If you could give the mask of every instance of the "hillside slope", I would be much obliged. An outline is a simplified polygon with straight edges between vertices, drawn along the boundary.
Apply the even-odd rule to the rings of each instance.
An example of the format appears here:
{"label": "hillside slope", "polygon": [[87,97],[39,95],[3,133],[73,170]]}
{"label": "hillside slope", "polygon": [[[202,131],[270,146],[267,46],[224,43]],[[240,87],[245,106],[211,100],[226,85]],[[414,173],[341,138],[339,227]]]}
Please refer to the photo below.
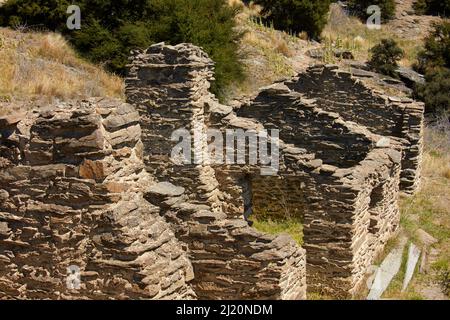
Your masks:
{"label": "hillside slope", "polygon": [[25,32],[4,28],[0,28],[0,86],[0,114],[8,113],[31,104],[37,104],[57,99],[85,98],[94,96],[103,97],[123,97],[123,79],[105,72],[101,67],[90,64],[79,58],[73,50],[61,36],[55,33]]}

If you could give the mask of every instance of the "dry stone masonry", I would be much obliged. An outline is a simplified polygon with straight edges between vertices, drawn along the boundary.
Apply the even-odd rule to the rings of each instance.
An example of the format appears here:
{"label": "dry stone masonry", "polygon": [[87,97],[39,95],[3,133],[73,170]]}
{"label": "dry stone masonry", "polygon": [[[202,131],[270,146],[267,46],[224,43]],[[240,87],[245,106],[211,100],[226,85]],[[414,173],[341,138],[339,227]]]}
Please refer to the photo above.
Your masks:
{"label": "dry stone masonry", "polygon": [[248,104],[244,104],[237,112],[240,116],[256,118],[266,126],[280,128],[280,137],[284,142],[294,146],[284,150],[286,157],[290,153],[296,154],[296,161],[285,161],[285,171],[280,173],[284,180],[283,186],[276,188],[282,191],[273,204],[265,200],[270,198],[273,183],[266,184],[271,188],[259,190],[260,184],[257,177],[253,190],[254,194],[266,194],[266,197],[257,196],[256,211],[269,210],[273,207],[279,212],[278,207],[284,203],[289,203],[289,213],[303,219],[304,225],[304,247],[307,253],[307,280],[308,290],[339,297],[345,297],[356,292],[362,284],[366,270],[383,248],[386,242],[395,232],[399,224],[399,210],[397,205],[402,145],[383,137],[372,134],[364,127],[346,122],[337,114],[322,110],[313,101],[305,99],[301,94],[292,91],[283,84],[277,84],[261,91],[259,95]]}
{"label": "dry stone masonry", "polygon": [[[126,85],[127,102],[97,99],[53,105],[40,111],[0,118],[0,298],[190,299],[306,299],[307,292],[324,294],[339,298],[348,298],[356,294],[364,282],[367,270],[398,228],[400,218],[398,200],[399,192],[412,193],[419,187],[422,149],[423,105],[408,99],[391,97],[369,88],[362,78],[333,66],[316,66],[288,81],[276,83],[231,107],[220,104],[208,90],[214,78],[214,62],[199,48],[189,44],[171,46],[161,43],[132,53]],[[225,134],[230,129],[248,132],[270,131],[269,141],[279,141],[279,168],[275,175],[262,175],[262,163],[181,163],[173,160],[172,151],[179,143],[178,129],[200,138],[190,143],[194,159],[208,155],[212,141],[208,136],[209,128]],[[260,213],[279,218],[294,217],[303,221],[303,246],[298,245],[289,235],[270,236],[251,228],[252,216]],[[77,291],[67,287],[67,267],[78,266],[81,272],[81,286]],[[276,138],[271,130],[280,130]],[[251,150],[247,139],[244,148]]]}
{"label": "dry stone masonry", "polygon": [[[102,100],[91,100],[52,106],[47,110],[22,117],[11,117],[0,120],[1,145],[0,155],[0,298],[59,299],[83,298],[102,299],[116,298],[121,299],[151,298],[156,299],[190,299],[196,297],[189,283],[193,278],[192,266],[181,243],[176,239],[170,226],[159,214],[160,208],[144,200],[144,191],[156,181],[144,170],[142,159],[143,146],[140,139],[141,133],[138,114],[131,105],[116,101]],[[81,290],[74,291],[67,289],[67,269],[73,266],[81,271]]]}
{"label": "dry stone masonry", "polygon": [[[171,153],[178,141],[172,141],[171,136],[176,129],[187,129],[191,134],[206,133],[209,115],[207,111],[211,105],[219,106],[214,97],[208,90],[213,79],[213,63],[200,48],[190,45],[167,46],[162,43],[151,47],[144,52],[136,52],[131,62],[129,76],[126,81],[128,101],[136,106],[141,114],[146,166],[158,179],[172,183],[171,187],[166,184],[155,192],[167,206],[164,215],[173,224],[177,237],[188,246],[195,276],[193,287],[199,298],[214,299],[302,299],[306,297],[305,271],[305,252],[291,238],[284,236],[274,237],[262,234],[249,227],[241,216],[229,216],[224,209],[224,201],[214,169],[210,166],[199,164],[187,164],[177,165],[171,161]],[[193,146],[193,155],[204,154],[207,149],[207,141],[203,139]],[[181,187],[183,191],[176,192],[173,185]]]}
{"label": "dry stone masonry", "polygon": [[315,66],[309,68],[307,72],[296,77],[285,84],[291,89],[302,94],[306,97],[315,99],[317,104],[324,110],[338,113],[344,120],[356,122],[365,126],[374,133],[393,138],[402,142],[404,147],[402,163],[401,182],[401,190],[410,194],[415,192],[419,187],[421,172],[421,163],[423,148],[423,140],[424,108],[423,104],[407,98],[392,97],[372,89],[364,83],[365,73],[355,70],[345,71],[333,66]]}

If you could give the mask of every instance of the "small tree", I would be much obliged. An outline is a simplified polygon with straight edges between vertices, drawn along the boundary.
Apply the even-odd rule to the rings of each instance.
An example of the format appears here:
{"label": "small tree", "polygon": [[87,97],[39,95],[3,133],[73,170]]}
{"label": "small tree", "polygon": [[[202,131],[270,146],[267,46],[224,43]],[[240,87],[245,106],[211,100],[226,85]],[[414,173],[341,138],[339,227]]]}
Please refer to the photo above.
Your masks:
{"label": "small tree", "polygon": [[444,22],[434,25],[434,29],[425,41],[425,49],[418,54],[418,61],[414,66],[417,71],[425,74],[426,83],[422,85],[417,85],[414,92],[415,98],[424,102],[426,107],[426,112],[437,114],[450,111],[450,22]]}
{"label": "small tree", "polygon": [[398,61],[404,57],[404,52],[397,44],[393,39],[383,39],[380,44],[373,47],[370,51],[372,55],[371,59],[369,62],[370,67],[374,70],[380,73],[393,77],[398,78],[396,71],[398,67]]}
{"label": "small tree", "polygon": [[434,29],[430,35],[426,38],[425,42],[425,46],[424,50],[419,53],[418,57],[418,61],[414,66],[416,70],[422,73],[427,73],[427,69],[434,69],[444,67],[450,69],[450,22],[444,22],[434,25]]}
{"label": "small tree", "polygon": [[306,31],[311,38],[318,38],[320,35],[327,22],[329,8],[332,0],[255,0],[255,3],[262,5],[263,9],[262,13],[265,18],[272,23],[276,29],[295,32],[299,32]]}
{"label": "small tree", "polygon": [[414,4],[414,8],[416,13],[418,14],[441,15],[439,16],[449,17],[450,15],[450,0],[417,0]]}
{"label": "small tree", "polygon": [[426,112],[431,113],[437,114],[450,111],[450,70],[446,68],[440,68],[436,69],[429,69],[426,75],[426,83],[422,85],[417,85],[415,89],[415,98],[424,102],[425,102]]}
{"label": "small tree", "polygon": [[391,20],[395,15],[396,5],[395,0],[349,0],[348,3],[349,8],[352,12],[363,20],[367,20],[370,16],[367,12],[367,10],[370,6],[375,5],[379,6],[381,11],[381,17],[383,21]]}

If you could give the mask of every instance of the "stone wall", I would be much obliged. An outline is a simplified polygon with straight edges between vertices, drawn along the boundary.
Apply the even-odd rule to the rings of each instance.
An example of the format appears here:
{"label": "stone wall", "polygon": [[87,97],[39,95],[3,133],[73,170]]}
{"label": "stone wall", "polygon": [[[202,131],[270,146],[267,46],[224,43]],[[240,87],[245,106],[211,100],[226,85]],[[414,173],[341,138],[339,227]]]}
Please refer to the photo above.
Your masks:
{"label": "stone wall", "polygon": [[[255,231],[247,225],[245,212],[264,210],[272,215],[287,215],[299,217],[304,220],[304,246],[306,250],[308,290],[344,298],[354,295],[361,286],[367,269],[397,230],[399,223],[398,199],[401,167],[404,184],[411,151],[417,149],[414,182],[419,176],[421,120],[420,107],[410,101],[399,100],[397,105],[375,95],[352,87],[359,84],[350,77],[327,80],[334,86],[327,94],[338,104],[344,102],[339,94],[355,95],[350,104],[357,106],[355,112],[338,113],[342,106],[330,107],[324,93],[300,85],[300,77],[262,89],[256,97],[240,105],[236,110],[220,104],[208,90],[213,77],[213,63],[199,48],[189,45],[168,46],[160,43],[143,52],[136,52],[132,58],[127,86],[128,101],[136,105],[143,119],[144,142],[148,168],[157,176],[183,188],[183,192],[178,197],[163,200],[169,204],[164,214],[176,230],[177,238],[188,245],[195,274],[194,286],[196,294],[203,298],[281,297],[283,272],[276,271],[274,279],[273,293],[268,295],[263,289],[250,290],[252,281],[248,283],[242,279],[260,279],[267,269],[252,258],[259,251],[273,250],[279,241]],[[280,170],[277,176],[260,177],[260,165],[206,164],[200,163],[178,165],[171,160],[171,151],[178,142],[170,139],[172,132],[182,127],[194,136],[199,133],[203,138],[210,127],[224,132],[228,129],[254,130],[269,129],[280,129]],[[292,244],[276,248],[283,251],[283,258],[277,258],[285,270],[297,275],[295,283],[301,284],[301,251]],[[207,138],[192,144],[193,155],[208,153]],[[354,114],[365,105],[370,105],[370,116],[358,118]],[[234,258],[244,253],[245,259],[238,259],[242,263],[240,272],[233,273]],[[333,67],[314,67],[309,72],[333,72]],[[405,118],[414,118],[418,123],[407,127]],[[267,243],[248,247],[243,239],[251,239],[249,243]],[[248,289],[239,291],[238,283]],[[219,253],[230,252],[221,259]],[[397,106],[410,103],[410,108]],[[408,144],[417,141],[414,148]]]}
{"label": "stone wall", "polygon": [[364,73],[342,70],[335,66],[325,66],[320,65],[311,67],[304,73],[285,83],[291,89],[307,97],[315,100],[318,106],[324,110],[338,113],[344,120],[356,122],[365,126],[375,134],[397,137],[401,140],[404,146],[401,180],[401,190],[407,193],[414,193],[419,187],[421,172],[421,163],[423,151],[423,145],[424,105],[408,98],[396,97],[389,96],[382,92],[374,90],[366,82],[371,79],[366,77]]}
{"label": "stone wall", "polygon": [[280,129],[280,137],[285,143],[292,144],[301,149],[307,149],[309,153],[314,154],[326,164],[342,167],[351,167],[365,158],[371,146],[370,140],[362,133],[356,132],[340,118],[339,114],[324,111],[316,105],[315,101],[304,99],[301,95],[291,91],[288,87],[280,83],[264,89],[249,104],[245,104],[236,112],[238,116],[255,119],[262,123],[266,129]]}
{"label": "stone wall", "polygon": [[190,258],[194,267],[195,278],[193,282],[193,288],[199,299],[283,299],[290,300],[306,298],[306,264],[304,250],[298,247],[290,237],[284,236],[275,237],[262,234],[253,229],[241,218],[231,219],[221,212],[212,212],[208,206],[197,205],[190,203],[184,189],[167,183],[161,183],[151,188],[149,195],[152,201],[161,202],[166,205],[162,213],[172,224],[176,230],[176,237],[189,246]]}
{"label": "stone wall", "polygon": [[[213,63],[200,48],[187,44],[172,46],[157,44],[144,51],[134,52],[129,68],[129,73],[126,83],[128,101],[136,106],[141,115],[145,158],[148,170],[160,180],[167,180],[171,184],[164,184],[154,192],[168,206],[163,214],[172,224],[178,239],[187,244],[195,276],[193,287],[198,297],[202,299],[304,299],[306,295],[305,274],[305,252],[291,239],[284,236],[275,237],[262,234],[249,227],[241,215],[234,217],[226,215],[227,206],[213,167],[202,162],[197,162],[197,157],[205,155],[209,147],[205,138],[210,116],[208,111],[212,106],[221,108],[215,98],[208,90],[213,79]],[[172,161],[172,150],[179,141],[171,139],[173,132],[180,129],[186,130],[193,137],[203,137],[196,142],[192,142],[193,163],[180,164]],[[232,111],[228,107],[222,106],[225,110]]]}
{"label": "stone wall", "polygon": [[[94,99],[89,101],[59,104],[47,107],[44,111],[0,119],[0,298],[52,299],[140,299],[190,299],[196,297],[189,283],[193,278],[192,268],[182,244],[176,239],[170,225],[159,215],[160,207],[144,200],[144,191],[156,182],[144,169],[142,158],[143,154],[138,113],[130,105],[115,101]],[[69,290],[66,283],[69,266],[79,267],[81,274],[81,289]]]}
{"label": "stone wall", "polygon": [[227,199],[233,199],[231,209],[236,209],[235,215],[243,212],[244,198],[237,196],[243,189],[232,183],[249,176],[253,198],[254,212],[262,212],[274,217],[295,217],[303,220],[303,237],[307,260],[307,282],[308,292],[320,293],[339,298],[347,298],[357,293],[363,283],[366,271],[398,228],[400,216],[398,204],[402,145],[399,141],[374,134],[365,127],[344,121],[338,114],[322,110],[315,102],[305,98],[300,94],[279,83],[263,89],[255,98],[241,106],[234,115],[228,115],[215,124],[219,127],[244,127],[250,120],[267,128],[280,128],[281,165],[279,174],[274,177],[260,177],[247,167],[240,166],[241,175],[236,167],[216,168],[222,177],[236,177],[228,183],[220,183],[222,191]]}
{"label": "stone wall", "polygon": [[[214,64],[200,48],[189,44],[171,46],[160,43],[142,51],[133,52],[126,81],[127,103],[100,99],[52,105],[35,112],[0,119],[0,298],[193,299],[306,299],[306,290],[341,298],[353,297],[363,284],[366,271],[398,228],[400,218],[398,200],[400,190],[412,192],[419,186],[422,145],[423,105],[406,99],[388,97],[374,91],[353,75],[329,66],[316,66],[289,81],[262,88],[256,96],[233,107],[221,105],[209,91],[210,82],[214,80]],[[279,171],[274,175],[262,176],[262,163],[246,164],[209,163],[203,161],[209,152],[208,128],[224,133],[229,129],[257,131],[279,129]],[[303,220],[303,249],[287,235],[271,236],[251,228],[252,211],[280,217],[294,217]],[[189,134],[198,140],[188,142],[193,159],[173,158],[173,151],[180,141],[179,132]],[[66,285],[68,266],[79,266],[82,280],[80,291],[69,290]]]}

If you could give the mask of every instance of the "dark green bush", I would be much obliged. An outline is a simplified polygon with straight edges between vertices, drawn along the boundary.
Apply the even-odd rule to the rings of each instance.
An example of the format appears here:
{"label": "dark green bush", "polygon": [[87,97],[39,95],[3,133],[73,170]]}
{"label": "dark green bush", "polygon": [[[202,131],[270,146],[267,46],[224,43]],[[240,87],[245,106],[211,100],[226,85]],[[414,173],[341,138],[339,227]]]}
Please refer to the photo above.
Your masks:
{"label": "dark green bush", "polygon": [[329,8],[330,6],[331,0],[255,0],[255,3],[260,4],[263,8],[262,13],[266,20],[273,24],[276,29],[297,33],[300,32],[307,32],[311,38],[319,38],[321,33],[327,22]]}
{"label": "dark green bush", "polygon": [[416,12],[416,13],[421,14],[438,15],[446,17],[450,17],[450,0],[417,0],[414,4],[414,8]]}
{"label": "dark green bush", "polygon": [[396,8],[395,0],[348,0],[348,6],[351,12],[352,12],[359,17],[365,21],[372,15],[367,13],[367,9],[372,5],[376,5],[380,7],[381,11],[381,15],[382,21],[386,21],[391,19],[395,16],[395,12]]}
{"label": "dark green bush", "polygon": [[432,69],[444,67],[450,69],[450,22],[444,22],[434,25],[434,29],[430,35],[426,38],[425,43],[424,50],[419,53],[418,57],[418,61],[414,66],[416,70],[422,73],[426,73],[428,69]]}
{"label": "dark green bush", "polygon": [[373,47],[370,51],[372,56],[369,62],[369,66],[374,70],[380,73],[393,77],[398,78],[396,71],[398,67],[398,61],[404,57],[404,52],[397,44],[393,39],[383,39],[380,44]]}
{"label": "dark green bush", "polygon": [[75,3],[80,6],[82,18],[80,30],[71,31],[66,28],[66,21],[69,15],[65,12],[72,1],[66,0],[9,0],[0,10],[0,25],[13,27],[18,25],[42,28],[60,32],[68,38],[81,55],[94,62],[104,64],[109,70],[123,75],[130,50],[147,47],[154,43],[164,41],[171,44],[190,42],[202,47],[216,63],[216,80],[212,90],[219,94],[229,83],[243,79],[243,70],[238,58],[238,41],[240,34],[235,31],[235,16],[238,9],[228,5],[226,0],[79,0]]}
{"label": "dark green bush", "polygon": [[432,113],[437,114],[450,111],[450,69],[444,68],[440,68],[436,69],[429,69],[426,75],[426,83],[422,85],[417,85],[415,89],[415,98],[424,102],[425,102],[426,113]]}
{"label": "dark green bush", "polygon": [[415,98],[425,102],[427,113],[438,113],[450,111],[450,22],[444,22],[434,25],[434,29],[430,35],[425,39],[425,47],[423,51],[418,54],[418,61],[415,67],[416,70],[425,74],[426,84],[416,86],[415,91]]}

